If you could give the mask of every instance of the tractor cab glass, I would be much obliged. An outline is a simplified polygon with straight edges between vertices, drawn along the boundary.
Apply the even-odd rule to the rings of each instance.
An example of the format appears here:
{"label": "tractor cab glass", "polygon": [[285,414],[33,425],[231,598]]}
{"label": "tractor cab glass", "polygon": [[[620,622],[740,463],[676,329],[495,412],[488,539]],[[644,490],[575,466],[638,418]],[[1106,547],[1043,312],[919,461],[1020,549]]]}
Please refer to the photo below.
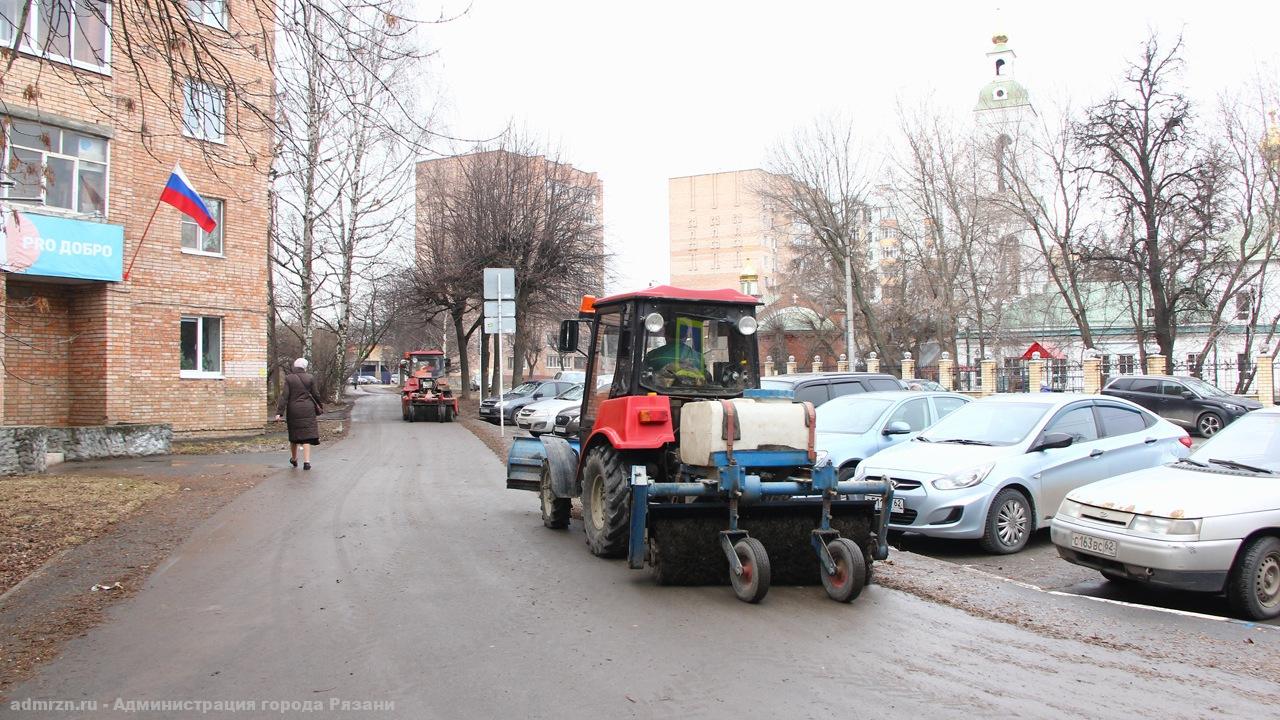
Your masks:
{"label": "tractor cab glass", "polygon": [[409,374],[412,376],[429,375],[434,377],[442,374],[442,370],[445,364],[445,357],[437,355],[415,355],[410,358],[409,363]]}
{"label": "tractor cab glass", "polygon": [[735,308],[699,308],[680,303],[652,304],[643,318],[643,336],[639,382],[645,389],[666,394],[718,395],[731,396],[756,386],[754,355],[755,338],[751,336],[755,328],[750,312]]}

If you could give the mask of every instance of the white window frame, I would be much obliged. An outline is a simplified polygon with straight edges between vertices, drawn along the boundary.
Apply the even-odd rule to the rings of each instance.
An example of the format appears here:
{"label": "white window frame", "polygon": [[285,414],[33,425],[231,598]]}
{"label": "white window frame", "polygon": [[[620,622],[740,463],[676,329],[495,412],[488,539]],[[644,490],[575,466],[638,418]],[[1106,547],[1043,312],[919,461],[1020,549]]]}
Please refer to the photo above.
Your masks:
{"label": "white window frame", "polygon": [[[69,36],[70,57],[59,55],[38,46],[35,39],[39,37],[41,18],[40,5],[42,0],[33,0],[32,12],[28,16],[27,26],[19,31],[23,33],[23,40],[19,48],[22,53],[69,65],[81,69],[105,75],[111,75],[113,2],[103,2],[104,14],[103,21],[106,29],[104,41],[102,64],[95,64],[75,59],[75,45],[78,37],[83,42],[84,34],[79,32],[74,9],[75,0],[53,0],[65,4],[71,7]],[[8,38],[6,45],[10,44],[13,38]]]}
{"label": "white window frame", "polygon": [[[210,201],[217,201],[219,210],[214,215],[220,239],[220,249],[217,253],[203,250],[203,239],[208,235],[193,219],[185,215],[181,216],[179,241],[181,252],[185,254],[213,257],[225,258],[225,249],[226,239],[224,229],[224,220],[226,212],[226,200],[218,198],[202,198],[207,206]],[[182,232],[189,225],[195,228],[197,243],[197,248],[189,248],[182,244]]]}
{"label": "white window frame", "polygon": [[[227,94],[224,88],[187,77],[183,86],[183,113],[182,132],[185,137],[217,144],[224,144],[227,132]],[[216,97],[221,101],[220,126],[216,137],[204,134],[206,112],[209,116],[218,117],[213,109],[201,110],[195,119],[199,126],[193,128],[191,115],[193,103],[198,93],[211,99]]]}
{"label": "white window frame", "polygon": [[[225,31],[228,30],[229,6],[229,0],[186,0],[187,12],[198,23]],[[217,2],[221,4],[221,12],[217,14],[209,12],[211,2]]]}
{"label": "white window frame", "polygon": [[[57,152],[42,147],[36,148],[21,144],[15,145],[12,139],[12,123],[18,121],[57,130],[62,133],[69,132],[79,135],[89,136],[101,140],[105,145],[105,161],[100,163],[94,160],[83,159],[83,162],[102,166],[104,171],[103,206],[101,212],[104,220],[109,216],[111,181],[111,142],[109,138],[56,125],[46,122],[42,123],[9,116],[0,116],[0,140],[4,140],[0,152],[0,166],[7,178],[14,147],[15,149],[41,153],[41,192],[39,198],[43,206],[50,207],[86,215],[90,214],[79,209],[80,191],[79,177],[81,158],[75,155],[68,155],[61,152],[61,142]],[[70,161],[73,168],[72,208],[62,208],[56,205],[48,205],[46,201],[48,191],[45,173],[48,157]],[[0,188],[0,198],[10,198],[10,188]]]}
{"label": "white window frame", "polygon": [[[180,319],[179,350],[179,376],[183,379],[224,379],[223,369],[224,365],[225,330],[224,317],[217,316],[182,315]],[[204,324],[206,320],[217,320],[219,324],[219,338],[218,371],[207,371],[199,368],[191,370],[181,368],[181,324],[192,320],[196,321],[196,359],[197,365],[203,365],[203,354]]]}

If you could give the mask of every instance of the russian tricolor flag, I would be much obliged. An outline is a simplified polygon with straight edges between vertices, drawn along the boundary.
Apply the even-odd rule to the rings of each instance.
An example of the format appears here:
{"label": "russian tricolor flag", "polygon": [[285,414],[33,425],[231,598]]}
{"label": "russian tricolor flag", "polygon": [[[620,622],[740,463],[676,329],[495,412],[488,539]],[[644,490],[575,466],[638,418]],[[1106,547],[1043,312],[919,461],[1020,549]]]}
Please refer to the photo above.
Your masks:
{"label": "russian tricolor flag", "polygon": [[160,200],[173,206],[186,215],[190,217],[207,233],[212,233],[218,224],[212,216],[201,198],[178,164],[176,164],[162,192]]}

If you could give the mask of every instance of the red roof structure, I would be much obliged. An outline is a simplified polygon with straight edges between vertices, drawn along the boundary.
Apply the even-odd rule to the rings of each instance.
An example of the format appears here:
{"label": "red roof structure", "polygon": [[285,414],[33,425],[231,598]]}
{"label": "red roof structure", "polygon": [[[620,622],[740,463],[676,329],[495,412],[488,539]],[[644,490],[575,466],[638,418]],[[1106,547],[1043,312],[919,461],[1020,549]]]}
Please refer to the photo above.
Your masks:
{"label": "red roof structure", "polygon": [[1022,355],[1020,359],[1027,360],[1033,359],[1034,354],[1038,352],[1041,359],[1064,359],[1065,355],[1059,350],[1051,345],[1043,344],[1037,341],[1032,343]]}
{"label": "red roof structure", "polygon": [[682,288],[666,285],[658,285],[639,290],[622,293],[595,300],[596,305],[612,304],[633,299],[649,299],[744,304],[753,306],[762,304],[760,299],[732,289],[706,290],[698,290]]}

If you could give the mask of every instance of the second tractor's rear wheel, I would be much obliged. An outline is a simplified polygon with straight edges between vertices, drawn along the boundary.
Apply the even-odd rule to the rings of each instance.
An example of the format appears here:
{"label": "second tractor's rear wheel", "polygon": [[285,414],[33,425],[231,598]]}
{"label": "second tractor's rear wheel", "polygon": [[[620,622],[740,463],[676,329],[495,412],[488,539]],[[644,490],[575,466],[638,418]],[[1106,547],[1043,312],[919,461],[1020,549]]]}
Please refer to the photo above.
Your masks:
{"label": "second tractor's rear wheel", "polygon": [[570,524],[571,498],[557,498],[552,491],[551,475],[549,465],[544,462],[542,466],[540,480],[540,499],[542,518],[545,527],[553,529],[564,529]]}
{"label": "second tractor's rear wheel", "polygon": [[867,578],[867,569],[862,549],[851,539],[841,537],[832,541],[826,545],[836,566],[834,574],[828,574],[825,568],[820,568],[820,574],[823,586],[827,593],[835,601],[845,603],[850,602],[861,593]]}
{"label": "second tractor's rear wheel", "polygon": [[621,557],[625,555],[628,545],[631,495],[622,458],[613,448],[601,445],[589,451],[583,466],[582,483],[583,524],[587,543],[592,553],[601,557]]}
{"label": "second tractor's rear wheel", "polygon": [[730,570],[730,580],[734,591],[739,600],[749,603],[758,603],[767,595],[771,582],[771,568],[768,556],[763,544],[756,538],[746,537],[734,544],[734,551],[742,567],[741,575]]}

